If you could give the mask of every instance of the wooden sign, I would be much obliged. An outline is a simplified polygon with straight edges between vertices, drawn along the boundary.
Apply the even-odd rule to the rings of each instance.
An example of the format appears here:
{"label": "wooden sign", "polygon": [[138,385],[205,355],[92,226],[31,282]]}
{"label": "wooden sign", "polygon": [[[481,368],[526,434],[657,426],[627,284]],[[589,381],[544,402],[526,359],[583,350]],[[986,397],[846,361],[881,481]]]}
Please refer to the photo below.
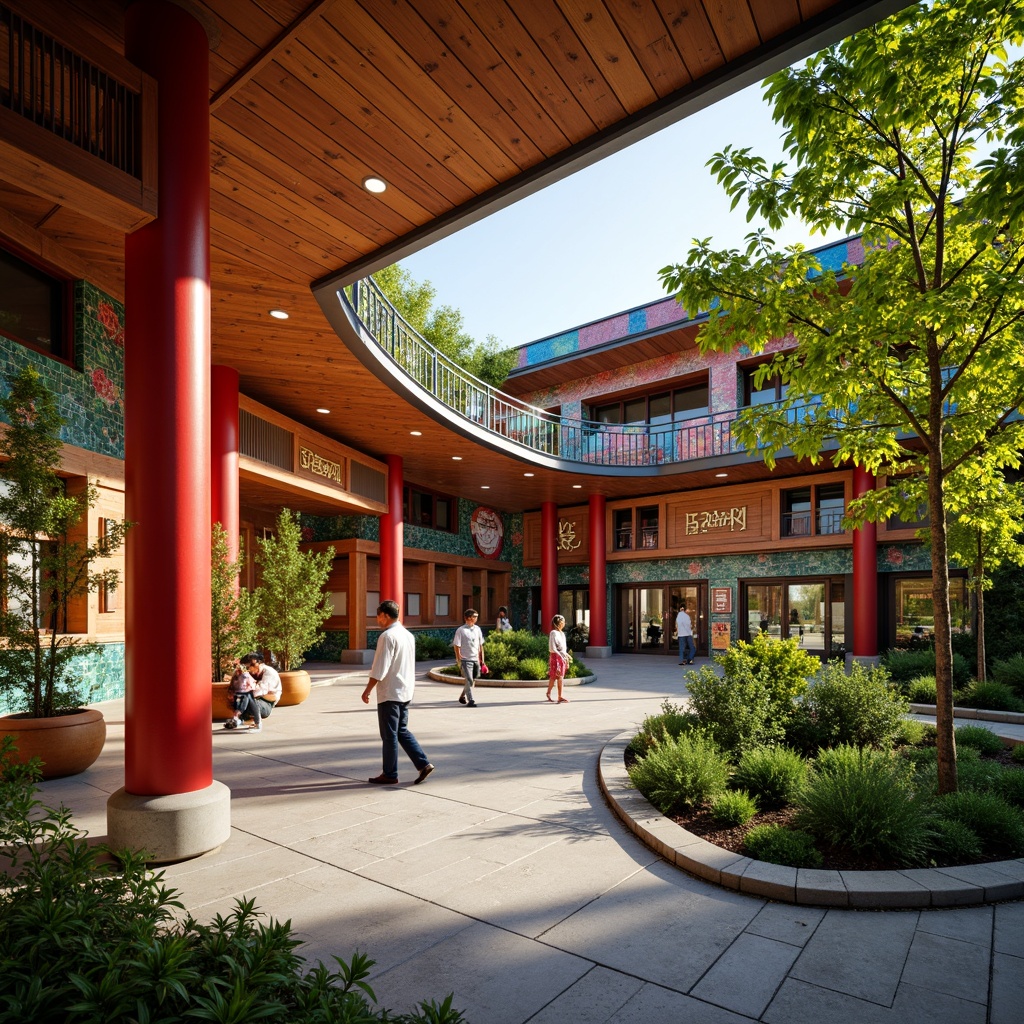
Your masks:
{"label": "wooden sign", "polygon": [[728,587],[722,588],[711,588],[711,610],[713,614],[731,614],[732,610],[732,588]]}

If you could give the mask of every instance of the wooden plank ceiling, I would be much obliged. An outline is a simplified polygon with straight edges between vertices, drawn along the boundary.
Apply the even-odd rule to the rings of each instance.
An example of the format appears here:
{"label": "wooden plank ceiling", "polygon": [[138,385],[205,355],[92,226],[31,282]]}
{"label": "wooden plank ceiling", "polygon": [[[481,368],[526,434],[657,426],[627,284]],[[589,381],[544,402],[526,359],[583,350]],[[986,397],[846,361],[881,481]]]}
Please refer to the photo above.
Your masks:
{"label": "wooden plank ceiling", "polygon": [[[406,455],[408,479],[512,509],[536,507],[541,500],[577,501],[598,484],[610,496],[670,489],[669,481],[609,481],[543,471],[524,479],[528,465],[498,456],[481,457],[473,442],[457,438],[398,399],[358,364],[329,329],[309,289],[318,279],[345,282],[393,261],[860,27],[905,5],[903,0],[310,0],[198,0],[181,4],[194,10],[210,33],[212,325],[214,361],[238,368],[245,394],[373,456]],[[74,211],[32,195],[31,182],[15,181],[0,186],[0,234],[62,247],[90,269],[93,280],[117,295],[123,295],[123,238]],[[69,43],[86,31],[123,54],[122,0],[47,0],[66,26]],[[387,191],[375,196],[361,186],[369,174],[387,181]],[[269,318],[271,308],[289,312],[287,322]],[[595,318],[610,313],[595,295]]]}

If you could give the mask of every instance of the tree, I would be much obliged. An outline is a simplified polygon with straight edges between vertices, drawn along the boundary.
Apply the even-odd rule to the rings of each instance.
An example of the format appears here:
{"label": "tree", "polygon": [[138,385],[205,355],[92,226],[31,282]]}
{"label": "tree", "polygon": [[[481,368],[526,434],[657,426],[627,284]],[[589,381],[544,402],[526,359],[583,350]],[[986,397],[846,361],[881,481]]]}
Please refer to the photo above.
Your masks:
{"label": "tree", "polygon": [[407,323],[443,354],[474,376],[494,387],[500,387],[516,364],[517,352],[513,349],[505,349],[497,337],[489,334],[485,342],[477,343],[465,330],[463,314],[456,308],[446,305],[435,307],[436,290],[430,282],[417,282],[399,263],[376,272],[373,276],[374,280]]}
{"label": "tree", "polygon": [[[779,348],[759,371],[761,381],[778,374],[787,391],[779,403],[746,410],[735,430],[740,441],[771,465],[782,451],[816,463],[828,444],[835,464],[857,464],[885,478],[885,484],[848,508],[846,525],[858,525],[926,504],[931,529],[940,792],[956,789],[946,522],[948,496],[961,486],[963,466],[974,465],[978,481],[988,484],[1019,463],[1024,434],[1018,411],[1024,398],[1024,239],[1020,234],[1024,216],[1024,66],[1004,51],[1024,39],[1024,7],[1019,0],[940,0],[912,7],[765,81],[790,162],[770,166],[746,149],[727,148],[708,163],[728,194],[767,225],[749,236],[746,250],[715,251],[707,239],[693,243],[685,264],[664,267],[660,279],[690,311],[714,309],[698,341],[704,350]],[[863,236],[864,262],[833,271],[799,245],[779,252],[767,233],[795,215],[820,234],[838,229]],[[1003,144],[982,161],[977,147]]]}
{"label": "tree", "polygon": [[261,571],[261,581],[252,596],[256,606],[257,634],[262,645],[274,655],[281,670],[289,671],[300,668],[306,651],[322,637],[320,627],[331,614],[329,599],[323,588],[330,574],[334,553],[333,546],[320,553],[301,550],[302,532],[298,514],[283,508],[277,520],[275,536],[257,541],[256,561]]}
{"label": "tree", "polygon": [[238,586],[239,571],[244,562],[244,556],[241,552],[236,560],[229,559],[227,533],[219,522],[213,524],[212,539],[211,580],[212,612],[211,625],[212,678],[214,682],[221,681],[231,669],[233,662],[252,649],[255,643],[255,604],[246,590]]}
{"label": "tree", "polygon": [[106,519],[103,535],[90,543],[82,521],[99,496],[96,486],[89,484],[78,494],[68,494],[65,482],[58,474],[62,450],[60,430],[64,422],[53,394],[35,368],[26,365],[17,375],[7,375],[9,393],[0,400],[0,410],[10,425],[0,441],[0,456],[7,457],[0,470],[5,486],[0,491],[0,515],[3,599],[0,609],[0,689],[15,693],[20,709],[35,718],[51,718],[84,703],[81,680],[75,673],[75,660],[100,648],[66,632],[65,624],[69,603],[76,597],[118,585],[119,573],[113,568],[93,569],[93,562],[114,554],[122,545],[129,523]]}

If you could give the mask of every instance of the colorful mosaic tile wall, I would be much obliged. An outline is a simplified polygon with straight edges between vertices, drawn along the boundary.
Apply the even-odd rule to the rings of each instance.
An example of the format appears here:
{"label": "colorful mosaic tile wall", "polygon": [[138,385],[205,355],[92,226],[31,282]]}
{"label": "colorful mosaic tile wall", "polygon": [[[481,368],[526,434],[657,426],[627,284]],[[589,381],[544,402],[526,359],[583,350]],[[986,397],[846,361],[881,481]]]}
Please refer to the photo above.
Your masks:
{"label": "colorful mosaic tile wall", "polygon": [[[75,284],[73,322],[74,354],[73,366],[28,348],[0,334],[0,375],[16,373],[25,365],[34,366],[57,397],[59,413],[67,420],[60,434],[64,442],[90,451],[120,459],[124,459],[124,306],[87,282],[80,281]],[[98,653],[84,655],[77,661],[91,702],[115,699],[124,696],[124,643],[100,644]],[[0,701],[0,712],[13,711]],[[0,382],[6,394],[6,383]]]}

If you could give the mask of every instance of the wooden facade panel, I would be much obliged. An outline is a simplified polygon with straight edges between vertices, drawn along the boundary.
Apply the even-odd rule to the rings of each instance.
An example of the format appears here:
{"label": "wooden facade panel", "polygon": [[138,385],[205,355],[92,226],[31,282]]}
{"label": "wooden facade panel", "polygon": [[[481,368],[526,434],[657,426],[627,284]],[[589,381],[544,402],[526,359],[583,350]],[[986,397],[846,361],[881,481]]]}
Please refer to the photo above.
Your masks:
{"label": "wooden facade panel", "polygon": [[666,547],[669,552],[708,553],[715,551],[749,550],[777,538],[773,494],[770,489],[723,489],[716,491],[689,493],[667,500],[665,508],[665,531]]}
{"label": "wooden facade panel", "polygon": [[[560,508],[556,522],[556,535],[555,540],[558,565],[585,564],[589,563],[589,506],[580,506],[569,508]],[[534,566],[541,565],[542,532],[540,511],[523,514],[523,565]]]}
{"label": "wooden facade panel", "polygon": [[662,12],[674,41],[691,76],[699,78],[721,67],[726,62],[721,46],[707,16],[702,0],[672,0],[662,6]]}

